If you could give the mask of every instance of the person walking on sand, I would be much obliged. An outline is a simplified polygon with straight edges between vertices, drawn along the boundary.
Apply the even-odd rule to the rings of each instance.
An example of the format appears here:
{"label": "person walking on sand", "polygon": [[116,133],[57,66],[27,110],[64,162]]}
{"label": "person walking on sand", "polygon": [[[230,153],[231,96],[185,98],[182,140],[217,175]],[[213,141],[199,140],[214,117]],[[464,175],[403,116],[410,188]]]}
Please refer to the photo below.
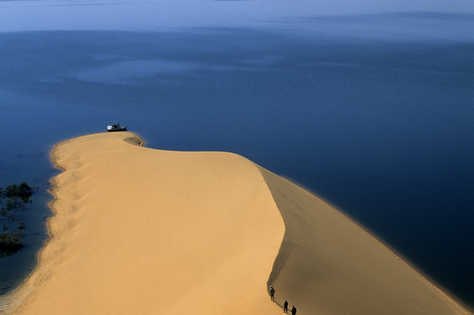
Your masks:
{"label": "person walking on sand", "polygon": [[288,302],[286,299],[284,302],[283,309],[286,314],[288,311]]}
{"label": "person walking on sand", "polygon": [[274,301],[275,290],[272,285],[271,287],[270,285],[270,296],[272,301]]}
{"label": "person walking on sand", "polygon": [[297,311],[295,306],[293,305],[291,312],[292,315],[295,315]]}

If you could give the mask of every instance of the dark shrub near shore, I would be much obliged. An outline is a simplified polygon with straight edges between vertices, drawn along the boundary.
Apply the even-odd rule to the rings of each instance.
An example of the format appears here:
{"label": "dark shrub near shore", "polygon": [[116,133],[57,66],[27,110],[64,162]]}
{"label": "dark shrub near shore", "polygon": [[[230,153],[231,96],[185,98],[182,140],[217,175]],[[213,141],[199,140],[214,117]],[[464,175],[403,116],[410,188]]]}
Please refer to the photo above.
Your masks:
{"label": "dark shrub near shore", "polygon": [[10,255],[16,252],[21,249],[23,245],[19,236],[13,234],[7,233],[0,233],[0,257]]}
{"label": "dark shrub near shore", "polygon": [[0,235],[0,257],[5,256],[12,255],[23,247],[23,245],[21,237],[25,228],[24,222],[18,222],[15,229],[16,214],[15,216],[16,211],[25,209],[27,204],[31,202],[31,197],[34,191],[27,183],[23,182],[19,185],[13,184],[9,185],[4,188],[0,187],[0,220],[4,221],[1,226]]}
{"label": "dark shrub near shore", "polygon": [[9,185],[2,191],[0,187],[0,196],[3,196],[7,198],[19,198],[25,203],[30,201],[30,197],[31,197],[33,193],[33,189],[27,183],[23,182],[19,185],[14,184],[10,185]]}
{"label": "dark shrub near shore", "polygon": [[28,185],[28,184],[24,182],[19,185],[14,184],[6,186],[3,190],[0,186],[0,204],[2,212],[0,214],[5,215],[5,211],[8,211],[20,209],[24,209],[27,203],[31,203],[31,199],[30,199],[33,194],[33,188]]}

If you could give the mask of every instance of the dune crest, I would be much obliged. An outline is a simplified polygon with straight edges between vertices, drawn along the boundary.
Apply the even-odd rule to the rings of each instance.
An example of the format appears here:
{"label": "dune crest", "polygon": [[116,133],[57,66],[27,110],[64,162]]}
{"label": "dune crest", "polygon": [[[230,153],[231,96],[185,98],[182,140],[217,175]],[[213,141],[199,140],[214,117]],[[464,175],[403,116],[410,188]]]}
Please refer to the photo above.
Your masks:
{"label": "dune crest", "polygon": [[267,295],[267,281],[276,288],[276,302],[280,304],[286,299],[298,307],[298,314],[333,315],[469,314],[464,309],[368,233],[341,213],[304,189],[236,154],[220,152],[176,152],[145,148],[139,136],[129,132],[95,134],[71,139],[56,145],[51,154],[52,160],[62,172],[52,180],[55,199],[51,205],[55,215],[48,222],[51,239],[40,253],[38,266],[21,287],[8,297],[9,311],[15,314],[53,315],[128,314],[281,314],[281,310]]}

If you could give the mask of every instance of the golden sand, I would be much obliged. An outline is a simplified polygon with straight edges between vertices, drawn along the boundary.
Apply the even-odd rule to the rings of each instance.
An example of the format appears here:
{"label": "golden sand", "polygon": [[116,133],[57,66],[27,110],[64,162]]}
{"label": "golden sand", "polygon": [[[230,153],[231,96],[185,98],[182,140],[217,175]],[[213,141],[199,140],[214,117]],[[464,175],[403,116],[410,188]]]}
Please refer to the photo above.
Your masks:
{"label": "golden sand", "polygon": [[207,314],[280,314],[281,310],[267,295],[267,281],[269,277],[276,289],[277,302],[287,299],[298,307],[298,314],[370,315],[467,314],[464,309],[369,234],[342,214],[302,188],[258,166],[239,155],[219,152],[171,152],[142,147],[140,138],[130,132],[83,136],[60,143],[51,152],[52,161],[64,171],[53,179],[53,193],[55,200],[51,205],[55,215],[48,222],[51,239],[40,253],[38,266],[24,284],[10,296],[10,312],[17,314],[51,315],[80,314]]}

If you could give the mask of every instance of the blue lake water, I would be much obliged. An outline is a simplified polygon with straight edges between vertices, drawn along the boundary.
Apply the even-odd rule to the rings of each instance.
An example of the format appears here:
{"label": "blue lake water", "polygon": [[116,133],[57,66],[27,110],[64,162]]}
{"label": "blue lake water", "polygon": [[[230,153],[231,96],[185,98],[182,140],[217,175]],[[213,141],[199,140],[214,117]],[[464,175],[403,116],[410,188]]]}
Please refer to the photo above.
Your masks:
{"label": "blue lake water", "polygon": [[[27,227],[26,249],[11,257],[0,259],[0,293],[13,289],[34,266],[36,253],[47,236],[43,219],[48,216],[48,181],[56,172],[49,163],[48,153],[54,143],[67,138],[103,130],[106,122],[118,120],[145,138],[149,147],[178,150],[219,150],[236,152],[303,185],[339,208],[373,232],[440,284],[468,304],[474,307],[474,228],[474,40],[466,35],[452,39],[433,36],[358,36],[340,30],[360,25],[361,18],[350,18],[346,25],[343,17],[304,20],[299,24],[311,29],[295,34],[292,29],[203,27],[169,31],[51,31],[0,33],[0,185],[26,180],[41,189],[29,210],[23,213]],[[464,16],[435,16],[436,21],[453,19],[457,23],[469,23]],[[392,21],[406,21],[406,15],[396,15],[387,20]],[[330,29],[332,24],[338,25],[338,32],[318,31]],[[431,15],[419,20],[433,23]]]}

